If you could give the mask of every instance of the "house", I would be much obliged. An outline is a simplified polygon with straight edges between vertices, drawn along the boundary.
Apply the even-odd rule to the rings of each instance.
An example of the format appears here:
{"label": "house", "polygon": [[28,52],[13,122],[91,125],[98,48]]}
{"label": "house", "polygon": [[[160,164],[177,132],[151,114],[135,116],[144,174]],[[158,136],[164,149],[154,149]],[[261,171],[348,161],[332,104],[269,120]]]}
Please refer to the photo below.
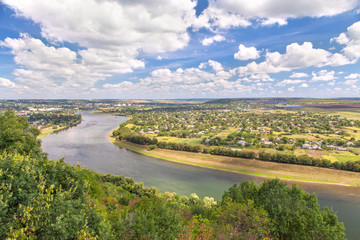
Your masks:
{"label": "house", "polygon": [[312,149],[312,146],[310,144],[306,143],[307,144],[303,144],[302,147],[304,149]]}
{"label": "house", "polygon": [[320,150],[321,148],[321,147],[317,145],[314,145],[310,148],[313,150]]}
{"label": "house", "polygon": [[241,140],[236,143],[239,145],[243,145],[241,146],[245,147],[246,142],[247,141]]}
{"label": "house", "polygon": [[272,142],[268,141],[263,141],[263,144],[267,146],[269,146],[273,144]]}
{"label": "house", "polygon": [[347,148],[339,146],[338,148],[337,146],[337,150],[340,151],[347,151]]}
{"label": "house", "polygon": [[327,145],[327,148],[332,150],[336,150],[338,148],[336,146],[332,145]]}

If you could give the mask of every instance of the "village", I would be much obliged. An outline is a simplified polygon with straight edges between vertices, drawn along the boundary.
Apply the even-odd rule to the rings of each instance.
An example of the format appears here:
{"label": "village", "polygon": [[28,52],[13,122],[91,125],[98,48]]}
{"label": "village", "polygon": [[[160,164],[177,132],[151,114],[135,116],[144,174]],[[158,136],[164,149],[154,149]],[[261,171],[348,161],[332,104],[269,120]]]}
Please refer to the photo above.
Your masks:
{"label": "village", "polygon": [[360,159],[360,139],[358,133],[360,129],[360,121],[346,118],[336,115],[304,111],[302,109],[290,110],[271,108],[266,109],[252,106],[246,106],[243,102],[236,104],[221,104],[216,106],[213,104],[197,106],[178,106],[176,110],[157,106],[153,108],[131,108],[131,110],[122,110],[121,114],[130,116],[127,126],[132,133],[155,138],[159,141],[185,143],[192,145],[225,147],[237,151],[244,149],[256,152],[262,151],[291,153],[297,155],[304,154],[314,157],[335,160],[341,158],[345,155],[355,160]]}

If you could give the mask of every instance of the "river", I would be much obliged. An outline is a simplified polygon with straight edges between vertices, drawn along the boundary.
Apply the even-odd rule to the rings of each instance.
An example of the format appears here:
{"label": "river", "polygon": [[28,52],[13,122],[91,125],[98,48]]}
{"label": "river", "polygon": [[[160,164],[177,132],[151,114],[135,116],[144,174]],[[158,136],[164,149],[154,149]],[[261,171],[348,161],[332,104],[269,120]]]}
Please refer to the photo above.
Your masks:
{"label": "river", "polygon": [[[153,186],[164,192],[176,192],[180,194],[189,196],[192,193],[196,193],[199,197],[210,196],[214,197],[216,200],[220,200],[224,191],[234,184],[244,180],[253,181],[260,183],[264,181],[264,178],[247,175],[180,164],[166,161],[146,156],[115,146],[107,137],[120,123],[124,122],[127,118],[123,117],[87,112],[82,112],[83,122],[77,126],[61,132],[47,136],[42,139],[42,147],[44,151],[48,153],[50,159],[54,159],[65,158],[65,162],[72,164],[79,164],[103,173],[109,173],[131,177],[149,187]],[[348,239],[360,239],[360,187],[348,187],[332,185],[301,183],[297,183],[302,186],[306,191],[311,193],[315,192],[321,205],[332,207],[338,215],[340,221],[344,222]]]}

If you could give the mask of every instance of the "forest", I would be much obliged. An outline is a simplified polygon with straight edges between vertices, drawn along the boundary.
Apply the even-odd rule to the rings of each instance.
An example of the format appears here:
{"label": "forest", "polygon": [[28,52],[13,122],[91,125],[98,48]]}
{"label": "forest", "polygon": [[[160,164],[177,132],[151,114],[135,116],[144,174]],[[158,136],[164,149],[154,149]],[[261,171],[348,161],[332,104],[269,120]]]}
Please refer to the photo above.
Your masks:
{"label": "forest", "polygon": [[212,197],[199,198],[195,193],[188,197],[173,193],[161,193],[154,187],[149,188],[126,177],[100,173],[77,166],[66,164],[63,159],[51,161],[41,149],[41,143],[37,136],[39,132],[36,127],[30,125],[25,117],[17,116],[11,111],[7,111],[0,115],[0,138],[1,142],[0,171],[0,239],[7,239],[345,239],[344,224],[338,221],[335,213],[327,207],[320,208],[315,194],[308,194],[296,184],[289,186],[277,179],[266,181],[260,185],[245,181],[237,184],[225,191],[221,201],[216,202]]}

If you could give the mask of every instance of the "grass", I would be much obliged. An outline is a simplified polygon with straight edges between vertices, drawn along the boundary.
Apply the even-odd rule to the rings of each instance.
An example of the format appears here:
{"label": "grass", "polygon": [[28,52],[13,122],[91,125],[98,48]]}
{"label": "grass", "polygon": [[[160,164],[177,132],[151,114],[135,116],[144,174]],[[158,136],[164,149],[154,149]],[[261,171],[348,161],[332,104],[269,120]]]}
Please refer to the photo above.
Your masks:
{"label": "grass", "polygon": [[158,141],[172,142],[179,143],[187,143],[191,145],[197,145],[201,144],[201,139],[193,138],[183,138],[171,137],[165,136],[167,137],[157,137]]}
{"label": "grass", "polygon": [[216,156],[208,154],[184,152],[164,149],[157,149],[150,151],[147,146],[134,144],[122,141],[120,142],[110,137],[113,143],[119,146],[138,153],[157,158],[169,161],[203,167],[236,172],[270,178],[278,178],[286,180],[303,181],[310,182],[360,186],[360,173],[350,172],[323,168],[286,164],[267,162],[251,159],[245,159],[220,156]]}
{"label": "grass", "polygon": [[327,159],[333,162],[337,161],[341,162],[352,161],[359,161],[360,159],[360,157],[350,152],[346,151],[334,151],[328,155],[322,156],[325,159]]}
{"label": "grass", "polygon": [[39,133],[38,139],[47,136],[55,131],[58,131],[68,127],[69,126],[61,126],[63,127],[58,127],[55,129],[54,129],[51,127],[45,128],[41,130],[40,131],[40,135]]}

